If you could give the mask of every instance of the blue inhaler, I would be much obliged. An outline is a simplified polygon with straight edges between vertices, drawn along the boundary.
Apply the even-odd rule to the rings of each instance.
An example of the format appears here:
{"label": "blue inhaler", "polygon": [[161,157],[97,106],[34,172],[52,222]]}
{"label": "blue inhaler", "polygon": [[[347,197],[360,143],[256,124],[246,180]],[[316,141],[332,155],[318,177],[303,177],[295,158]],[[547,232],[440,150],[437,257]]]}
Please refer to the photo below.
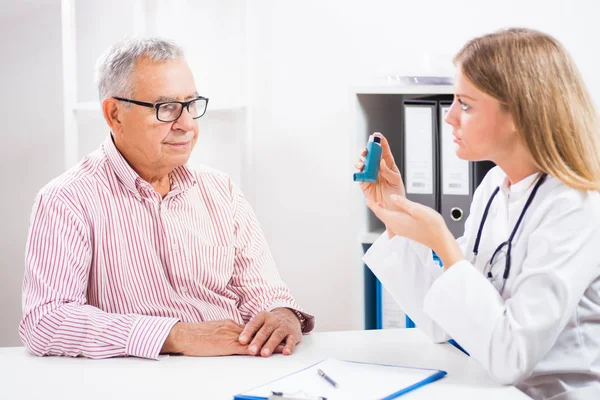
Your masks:
{"label": "blue inhaler", "polygon": [[353,180],[361,182],[375,182],[377,181],[382,153],[381,141],[381,137],[375,136],[371,136],[367,145],[367,152],[364,165],[362,172],[354,173]]}

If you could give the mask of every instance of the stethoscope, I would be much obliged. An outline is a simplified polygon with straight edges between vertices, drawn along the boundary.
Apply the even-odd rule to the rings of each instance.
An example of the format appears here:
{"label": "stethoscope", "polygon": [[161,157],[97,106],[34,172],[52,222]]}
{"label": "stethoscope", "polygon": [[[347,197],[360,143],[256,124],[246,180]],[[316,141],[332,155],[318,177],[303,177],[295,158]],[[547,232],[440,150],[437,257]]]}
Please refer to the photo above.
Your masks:
{"label": "stethoscope", "polygon": [[[500,295],[504,290],[507,278],[509,277],[511,265],[511,256],[512,242],[515,236],[527,210],[532,202],[540,186],[545,180],[547,176],[547,173],[542,173],[529,196],[519,217],[508,239],[499,245],[494,252],[484,271],[484,273],[491,282],[494,278],[492,272],[492,266],[497,255],[506,247],[506,255],[504,271],[502,276],[503,278],[502,284],[499,289]],[[473,249],[473,255],[472,264],[475,263],[479,250],[479,246],[483,230],[492,202],[500,189],[499,185],[494,191],[487,203],[479,227]]]}

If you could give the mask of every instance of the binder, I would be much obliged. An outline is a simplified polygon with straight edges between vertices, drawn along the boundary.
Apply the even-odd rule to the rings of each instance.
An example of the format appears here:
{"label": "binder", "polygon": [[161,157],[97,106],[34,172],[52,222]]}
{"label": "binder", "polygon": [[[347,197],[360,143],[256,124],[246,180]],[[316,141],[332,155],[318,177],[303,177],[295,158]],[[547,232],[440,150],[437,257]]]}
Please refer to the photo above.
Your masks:
{"label": "binder", "polygon": [[415,326],[411,319],[404,312],[389,293],[377,278],[376,283],[376,307],[377,329],[411,328]]}
{"label": "binder", "polygon": [[479,161],[471,164],[472,188],[472,194],[474,193],[476,188],[477,188],[484,178],[489,170],[497,165],[491,161]]}
{"label": "binder", "polygon": [[[376,322],[375,329],[413,328],[417,327],[408,314],[406,314],[389,293],[383,286],[379,280],[373,275],[375,282],[375,304]],[[438,256],[433,252],[433,260],[442,268],[442,263]]]}
{"label": "binder", "polygon": [[[237,400],[252,400],[286,398],[303,399],[311,399],[324,398],[331,400],[354,398],[366,399],[364,398],[394,399],[444,377],[448,373],[440,370],[416,368],[338,360],[333,358],[329,358],[320,362],[273,381],[259,386],[233,397]],[[319,368],[323,371],[336,383],[337,387],[319,375]]]}
{"label": "binder", "polygon": [[[487,173],[495,164],[489,161],[471,162],[457,158],[453,141],[452,128],[444,119],[452,103],[450,96],[428,96],[427,98],[403,100],[403,134],[397,136],[400,142],[398,146],[392,146],[392,151],[403,177],[408,199],[426,205],[440,212],[453,235],[457,238],[464,234],[464,222],[468,218],[473,194]],[[371,271],[365,265],[365,304],[366,308],[365,323],[367,329],[406,328],[416,327],[414,323],[394,301]],[[441,266],[441,261],[434,252],[433,259]],[[463,349],[452,341],[448,341],[466,353]],[[369,246],[363,246],[364,253]],[[390,143],[395,139],[391,135]]]}
{"label": "binder", "polygon": [[437,133],[437,102],[421,100],[406,100],[404,104],[404,145],[402,161],[403,161],[404,180],[406,192],[406,196],[409,200],[417,202],[438,210],[437,176],[438,142]]}
{"label": "binder", "polygon": [[[438,167],[437,107],[437,101],[419,100],[405,100],[403,104],[404,122],[403,147],[400,167],[403,172],[406,194],[408,199],[430,207],[436,210],[439,208],[437,171]],[[376,303],[377,329],[396,328],[410,328],[416,326],[413,322],[395,302],[377,279],[376,287],[377,299]]]}
{"label": "binder", "polygon": [[440,171],[441,181],[440,212],[444,219],[449,229],[456,239],[464,234],[464,223],[469,214],[472,191],[472,184],[471,169],[469,161],[460,159],[455,152],[456,145],[453,141],[453,130],[452,126],[445,122],[445,117],[452,103],[443,102],[439,102],[439,117]]}
{"label": "binder", "polygon": [[[400,156],[395,152],[397,163],[403,175],[406,193],[408,199],[438,210],[439,206],[438,185],[438,163],[437,102],[426,100],[404,100],[403,105],[404,122],[403,143]],[[395,302],[380,282],[376,280],[376,329],[399,328],[409,328],[416,327],[414,323]]]}
{"label": "binder", "polygon": [[440,192],[440,206],[439,210],[452,234],[457,238],[461,237],[464,233],[464,224],[469,215],[471,202],[474,191],[481,182],[486,174],[495,164],[489,161],[473,162],[460,159],[456,154],[455,150],[456,146],[453,141],[452,126],[445,122],[445,117],[452,103],[440,101],[439,106],[439,153],[440,159],[439,163],[441,187]]}

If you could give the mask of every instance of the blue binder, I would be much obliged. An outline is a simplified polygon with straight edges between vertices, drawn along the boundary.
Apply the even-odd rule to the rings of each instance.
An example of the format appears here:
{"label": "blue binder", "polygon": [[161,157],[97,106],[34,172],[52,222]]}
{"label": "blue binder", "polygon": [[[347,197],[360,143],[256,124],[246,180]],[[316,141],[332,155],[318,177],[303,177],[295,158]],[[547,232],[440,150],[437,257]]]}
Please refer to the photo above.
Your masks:
{"label": "blue binder", "polygon": [[[382,290],[383,290],[381,282],[375,277],[375,305],[376,329],[383,329],[382,306]],[[448,342],[464,353],[468,356],[471,355],[463,348],[453,339],[450,339]],[[406,328],[415,328],[416,325],[407,314],[405,322]],[[443,264],[441,260],[434,251],[433,254],[433,259],[440,267],[443,267]]]}
{"label": "blue binder", "polygon": [[[375,278],[376,282],[375,292],[376,306],[375,315],[376,313],[376,329],[383,329],[382,304],[382,286],[380,281]],[[407,314],[405,321],[405,328],[412,328],[416,327],[415,323],[411,319]],[[434,261],[442,268],[442,262],[434,251],[433,256]]]}

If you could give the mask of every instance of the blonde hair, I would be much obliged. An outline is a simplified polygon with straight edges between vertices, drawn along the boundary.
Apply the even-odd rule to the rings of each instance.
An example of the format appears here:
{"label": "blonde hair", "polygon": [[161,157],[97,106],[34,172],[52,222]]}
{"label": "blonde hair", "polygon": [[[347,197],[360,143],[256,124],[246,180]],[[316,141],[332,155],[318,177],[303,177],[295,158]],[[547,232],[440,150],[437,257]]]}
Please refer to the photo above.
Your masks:
{"label": "blonde hair", "polygon": [[518,133],[539,169],[555,177],[571,187],[583,190],[600,190],[600,127],[597,112],[576,66],[562,45],[550,35],[527,29],[508,29],[476,38],[468,42],[453,59],[466,77],[480,90],[496,99],[513,117]]}

